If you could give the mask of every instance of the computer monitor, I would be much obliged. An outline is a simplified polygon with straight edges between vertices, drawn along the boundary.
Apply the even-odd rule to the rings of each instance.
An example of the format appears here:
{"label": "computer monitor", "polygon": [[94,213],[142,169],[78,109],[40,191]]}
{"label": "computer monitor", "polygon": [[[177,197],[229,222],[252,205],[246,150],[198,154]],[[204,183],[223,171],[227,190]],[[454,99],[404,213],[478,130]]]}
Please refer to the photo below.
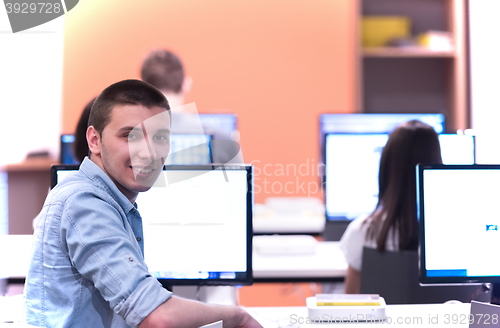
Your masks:
{"label": "computer monitor", "polygon": [[237,129],[237,117],[235,114],[219,113],[204,113],[199,115],[200,121],[203,127],[210,127],[217,130],[222,132],[227,135],[232,135]]}
{"label": "computer monitor", "polygon": [[[143,219],[143,227],[145,242],[145,260],[151,273],[155,277],[167,288],[177,285],[250,285],[253,279],[252,270],[252,214],[253,198],[252,165],[173,165],[165,167],[154,187],[138,196],[137,201],[138,209]],[[57,165],[52,167],[53,186],[71,171],[76,171],[79,166]]]}
{"label": "computer monitor", "polygon": [[78,164],[79,162],[76,158],[74,152],[74,146],[75,136],[72,134],[64,134],[60,136],[60,157],[59,162],[62,164]]}
{"label": "computer monitor", "polygon": [[[334,133],[326,135],[325,142],[326,158],[325,173],[325,197],[326,217],[327,221],[340,221],[351,220],[357,217],[370,214],[376,207],[378,200],[378,175],[381,153],[389,137],[389,134],[353,134]],[[475,164],[475,157],[474,136],[459,134],[440,134],[439,138],[443,163],[448,164]]]}
{"label": "computer monitor", "polygon": [[184,165],[182,164],[193,165],[208,164],[213,163],[212,158],[211,145],[212,135],[196,134],[170,134],[170,150],[167,158],[165,164],[170,165]]}
{"label": "computer monitor", "polygon": [[80,165],[78,164],[62,164],[60,165],[52,165],[51,170],[50,176],[51,180],[51,189],[55,187],[59,182],[63,181],[70,173],[78,171]]}
{"label": "computer monitor", "polygon": [[249,285],[252,280],[252,187],[252,167],[247,165],[228,166],[206,166],[166,166],[159,180],[164,179],[167,183],[167,187],[154,187],[138,196],[137,203],[143,219],[145,242],[145,259],[153,275],[166,285]]}
{"label": "computer monitor", "polygon": [[356,134],[363,133],[390,133],[400,124],[412,120],[419,120],[433,127],[436,132],[440,134],[445,132],[445,115],[438,113],[330,113],[319,115],[319,137],[321,162],[325,164],[324,151],[324,145],[325,135],[329,133],[352,133]]}
{"label": "computer monitor", "polygon": [[499,294],[500,274],[500,262],[495,258],[500,245],[500,165],[419,165],[417,169],[417,202],[420,238],[420,283],[427,284],[464,283],[485,282],[493,283],[493,299]]}

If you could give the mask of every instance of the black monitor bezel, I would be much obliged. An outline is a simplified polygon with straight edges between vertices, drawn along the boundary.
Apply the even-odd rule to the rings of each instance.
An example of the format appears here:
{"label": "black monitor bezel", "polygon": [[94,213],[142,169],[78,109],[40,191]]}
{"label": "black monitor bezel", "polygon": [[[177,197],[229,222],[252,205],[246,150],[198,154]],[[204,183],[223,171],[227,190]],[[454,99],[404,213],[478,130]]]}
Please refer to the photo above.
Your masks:
{"label": "black monitor bezel", "polygon": [[462,165],[447,165],[443,164],[437,165],[430,165],[422,164],[416,166],[417,192],[417,213],[419,236],[419,250],[420,254],[419,263],[419,268],[420,284],[453,284],[476,283],[500,283],[500,276],[470,276],[466,277],[446,276],[442,276],[436,277],[427,275],[425,264],[426,255],[425,240],[425,226],[424,197],[424,178],[423,174],[425,170],[482,170],[491,169],[500,170],[500,164],[484,164]]}

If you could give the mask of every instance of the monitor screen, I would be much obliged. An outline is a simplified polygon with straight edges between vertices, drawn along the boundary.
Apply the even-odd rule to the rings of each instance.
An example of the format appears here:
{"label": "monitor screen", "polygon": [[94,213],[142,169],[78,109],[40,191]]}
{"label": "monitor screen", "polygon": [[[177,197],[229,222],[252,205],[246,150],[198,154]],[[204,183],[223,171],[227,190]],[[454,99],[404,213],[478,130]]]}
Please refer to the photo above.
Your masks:
{"label": "monitor screen", "polygon": [[212,137],[211,135],[197,134],[170,134],[170,150],[167,158],[165,164],[170,165],[181,165],[185,164],[189,165],[208,164],[212,163],[212,156],[210,144]]}
{"label": "monitor screen", "polygon": [[495,255],[500,246],[500,165],[422,165],[417,167],[417,179],[418,197],[417,202],[421,248],[420,253],[420,283],[439,283],[500,282],[500,264]]}
{"label": "monitor screen", "polygon": [[[252,167],[248,165],[227,165],[223,166],[209,165],[166,165],[156,184],[149,191],[139,194],[136,202],[142,217],[145,242],[145,260],[152,275],[167,287],[175,285],[250,285],[252,281],[252,208],[253,204],[252,181]],[[70,172],[78,170],[78,166],[52,166],[53,186]]]}
{"label": "monitor screen", "polygon": [[75,138],[73,134],[63,134],[60,138],[60,163],[63,164],[79,164],[79,162],[75,157],[74,152],[74,148],[73,150]]}
{"label": "monitor screen", "polygon": [[[351,220],[363,215],[368,215],[375,209],[378,199],[378,173],[382,151],[389,138],[388,134],[341,134],[327,134],[325,141],[326,146],[325,185],[325,195],[326,215],[327,221],[338,221]],[[470,135],[443,134],[439,136],[443,164],[475,164],[475,157],[474,136]]]}
{"label": "monitor screen", "polygon": [[208,113],[204,114],[198,114],[201,122],[202,126],[207,127],[211,127],[217,130],[222,132],[227,135],[232,135],[237,129],[237,116],[234,114],[209,113]]}

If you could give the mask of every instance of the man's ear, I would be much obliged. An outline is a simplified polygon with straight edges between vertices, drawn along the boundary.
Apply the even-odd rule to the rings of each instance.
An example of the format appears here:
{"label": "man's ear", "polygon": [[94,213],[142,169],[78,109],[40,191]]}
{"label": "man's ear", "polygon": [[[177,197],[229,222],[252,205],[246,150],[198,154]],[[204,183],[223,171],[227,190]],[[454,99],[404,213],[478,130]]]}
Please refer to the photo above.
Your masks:
{"label": "man's ear", "polygon": [[95,128],[94,126],[90,126],[87,128],[86,135],[87,141],[90,152],[97,155],[101,153],[101,149],[100,136],[98,132]]}

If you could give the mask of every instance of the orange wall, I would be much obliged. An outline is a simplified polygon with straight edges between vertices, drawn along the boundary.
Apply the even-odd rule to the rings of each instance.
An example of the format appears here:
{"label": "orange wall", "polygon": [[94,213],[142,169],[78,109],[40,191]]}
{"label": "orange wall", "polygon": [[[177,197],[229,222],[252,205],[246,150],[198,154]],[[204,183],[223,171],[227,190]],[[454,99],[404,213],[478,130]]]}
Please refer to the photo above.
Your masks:
{"label": "orange wall", "polygon": [[122,79],[139,77],[139,68],[142,58],[153,48],[164,47],[177,52],[184,60],[188,74],[194,78],[193,88],[186,101],[196,103],[199,112],[230,112],[238,114],[242,148],[246,162],[253,162],[256,168],[256,201],[261,202],[268,196],[322,196],[317,190],[316,164],[318,160],[318,114],[326,112],[354,112],[355,46],[354,33],[355,0],[319,0],[309,1],[287,0],[254,1],[242,0],[151,0],[147,1],[99,0],[83,0],[65,16],[64,84],[63,97],[63,132],[72,132],[85,103],[110,84]]}

